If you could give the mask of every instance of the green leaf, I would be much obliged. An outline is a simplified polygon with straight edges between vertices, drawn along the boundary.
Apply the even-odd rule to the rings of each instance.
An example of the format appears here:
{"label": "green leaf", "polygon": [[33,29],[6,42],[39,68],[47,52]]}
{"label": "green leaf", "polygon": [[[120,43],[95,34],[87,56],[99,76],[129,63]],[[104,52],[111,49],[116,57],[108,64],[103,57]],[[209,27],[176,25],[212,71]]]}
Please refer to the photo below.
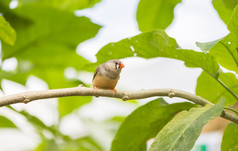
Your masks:
{"label": "green leaf", "polygon": [[[15,16],[8,16],[8,18],[14,26],[18,34],[18,38],[13,48],[3,44],[3,59],[11,57],[16,57],[18,60],[19,68],[27,68],[25,75],[34,75],[44,80],[48,83],[50,88],[55,88],[64,87],[68,86],[72,82],[64,78],[64,70],[68,67],[73,67],[76,69],[81,69],[84,64],[88,64],[90,62],[85,59],[77,54],[75,50],[76,50],[77,45],[81,42],[93,37],[101,27],[91,22],[87,17],[77,17],[72,13],[54,9],[49,7],[40,5],[28,4],[14,10]],[[22,70],[17,70],[15,75],[20,75]],[[19,21],[18,18],[25,18]],[[17,76],[16,76],[11,79],[15,80]]]}
{"label": "green leaf", "polygon": [[[226,102],[226,105],[230,105],[234,104],[237,100],[221,85],[220,84],[216,79],[211,77],[208,73],[204,72],[203,71],[199,77],[198,76],[196,90],[196,95],[198,95],[207,100],[211,102],[216,103],[222,98],[225,98]],[[228,73],[220,72],[218,78],[225,84],[237,95],[238,95],[238,80],[234,74],[230,73]]]}
{"label": "green leaf", "polygon": [[[233,54],[236,54],[237,57],[238,53],[238,23],[237,25],[238,21],[238,4],[234,9],[234,11],[233,11],[231,19],[228,25],[228,29],[231,31],[231,35],[233,43],[235,44],[233,44],[234,46],[232,47],[236,49],[235,50]],[[236,62],[237,67],[238,69],[238,63]]]}
{"label": "green leaf", "polygon": [[213,47],[210,51],[210,54],[216,58],[219,63],[219,64],[228,69],[237,73],[238,73],[238,56],[236,42],[233,37],[232,34],[230,34],[227,36]]}
{"label": "green leaf", "polygon": [[7,44],[12,45],[15,43],[16,37],[16,33],[15,31],[11,26],[5,19],[3,16],[0,16],[0,39],[7,43]]}
{"label": "green leaf", "polygon": [[221,113],[223,109],[224,103],[224,99],[222,99],[219,103],[214,106],[208,104],[201,108],[193,108],[188,111],[183,111],[179,113],[159,132],[151,146],[149,150],[150,151],[190,151],[192,148],[202,129],[204,125],[212,119],[216,117],[220,116]]}
{"label": "green leaf", "polygon": [[113,58],[122,58],[135,56],[147,58],[164,57],[168,58],[177,59],[185,62],[185,65],[189,67],[199,67],[214,75],[218,73],[219,67],[217,63],[211,55],[198,52],[192,50],[188,50],[177,48],[177,44],[175,40],[167,35],[163,30],[159,30],[140,34],[131,38],[124,39],[120,41],[115,43],[111,43],[103,47],[96,55],[99,63],[104,62]]}
{"label": "green leaf", "polygon": [[5,117],[0,115],[0,128],[18,128],[16,126],[12,121]]}
{"label": "green leaf", "polygon": [[71,97],[59,98],[59,102],[58,106],[60,115],[62,117],[70,113],[84,105],[92,101],[92,97],[82,96],[74,96],[76,97]]}
{"label": "green leaf", "polygon": [[197,47],[198,47],[205,53],[206,53],[212,48],[219,42],[224,38],[221,38],[214,41],[208,42],[202,42],[204,43],[200,42],[196,42]]}
{"label": "green leaf", "polygon": [[238,5],[237,5],[234,10],[232,14],[231,19],[228,25],[228,28],[232,33],[237,34],[238,34],[238,23],[237,25],[238,21]]}
{"label": "green leaf", "polygon": [[33,3],[35,4],[48,6],[53,7],[59,9],[71,11],[82,9],[90,7],[92,7],[97,3],[101,1],[99,0],[50,0],[52,1],[46,0],[19,0],[19,4],[20,6]]}
{"label": "green leaf", "polygon": [[238,138],[238,125],[234,123],[231,122],[226,128],[223,134],[222,142],[221,147],[221,151],[236,151],[238,150],[238,146],[237,142]]}
{"label": "green leaf", "polygon": [[142,106],[137,109],[129,115],[120,127],[112,143],[111,150],[112,151],[141,151],[146,150],[146,144],[147,140],[155,136],[163,127],[166,123],[172,119],[175,114],[183,110],[187,110],[195,105],[188,103],[182,103],[168,104],[162,99],[157,99],[155,100],[150,102],[145,105]]}
{"label": "green leaf", "polygon": [[3,0],[1,1],[0,2],[0,13],[3,13],[9,10],[9,8],[10,10],[9,5],[12,0]]}
{"label": "green leaf", "polygon": [[177,4],[181,2],[181,0],[172,0],[168,1],[164,0],[140,0],[137,10],[137,20],[139,27],[140,31],[145,32],[150,31],[156,29],[164,29],[168,27],[171,23],[174,17],[174,9]]}
{"label": "green leaf", "polygon": [[224,23],[228,24],[229,21],[231,17],[234,6],[233,8],[228,6],[230,4],[226,5],[224,2],[230,3],[232,1],[234,2],[238,0],[213,0],[212,2],[214,7],[218,13],[218,14],[223,21]]}
{"label": "green leaf", "polygon": [[31,21],[32,23],[29,27],[25,27],[18,23],[14,22],[14,18],[11,18],[11,22],[12,22],[18,34],[18,38],[14,47],[9,47],[3,44],[3,59],[5,59],[13,56],[18,58],[31,60],[32,61],[36,61],[45,57],[45,59],[51,58],[53,61],[56,56],[61,54],[61,60],[68,61],[72,61],[72,59],[67,56],[63,58],[61,53],[65,54],[66,50],[70,54],[71,54],[70,50],[74,52],[76,48],[79,43],[88,39],[92,37],[96,34],[100,27],[100,26],[92,23],[88,18],[84,17],[78,17],[71,13],[58,10],[52,8],[35,5],[32,4],[21,7],[15,10],[15,13]]}
{"label": "green leaf", "polygon": [[237,73],[238,73],[238,55],[236,46],[236,42],[233,37],[232,34],[230,34],[225,37],[211,42],[201,43],[196,43],[198,47],[206,53],[209,51],[209,54],[215,57],[218,62],[224,67]]}
{"label": "green leaf", "polygon": [[238,4],[238,0],[222,0],[223,3],[227,8],[234,9],[237,4]]}

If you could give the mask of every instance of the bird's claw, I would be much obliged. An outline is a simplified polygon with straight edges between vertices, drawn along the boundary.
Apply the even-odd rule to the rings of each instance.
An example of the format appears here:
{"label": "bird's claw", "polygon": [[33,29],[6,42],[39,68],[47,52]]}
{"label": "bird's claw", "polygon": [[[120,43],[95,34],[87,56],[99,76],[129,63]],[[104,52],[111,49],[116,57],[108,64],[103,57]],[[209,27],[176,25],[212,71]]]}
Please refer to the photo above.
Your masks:
{"label": "bird's claw", "polygon": [[[93,87],[94,92],[95,91],[98,91],[98,87]],[[95,97],[100,97],[96,95]]]}
{"label": "bird's claw", "polygon": [[113,92],[113,97],[117,91],[114,87],[112,90]]}
{"label": "bird's claw", "polygon": [[93,87],[93,90],[96,91],[98,90],[98,87]]}

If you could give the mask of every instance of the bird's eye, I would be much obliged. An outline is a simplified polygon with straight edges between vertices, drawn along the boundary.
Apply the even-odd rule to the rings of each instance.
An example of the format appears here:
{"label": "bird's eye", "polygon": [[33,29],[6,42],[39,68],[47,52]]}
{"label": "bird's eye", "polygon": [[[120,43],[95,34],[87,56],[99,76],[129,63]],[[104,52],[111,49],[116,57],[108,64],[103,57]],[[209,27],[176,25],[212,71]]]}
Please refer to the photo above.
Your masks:
{"label": "bird's eye", "polygon": [[116,62],[115,67],[117,70],[120,68],[120,65],[117,63]]}

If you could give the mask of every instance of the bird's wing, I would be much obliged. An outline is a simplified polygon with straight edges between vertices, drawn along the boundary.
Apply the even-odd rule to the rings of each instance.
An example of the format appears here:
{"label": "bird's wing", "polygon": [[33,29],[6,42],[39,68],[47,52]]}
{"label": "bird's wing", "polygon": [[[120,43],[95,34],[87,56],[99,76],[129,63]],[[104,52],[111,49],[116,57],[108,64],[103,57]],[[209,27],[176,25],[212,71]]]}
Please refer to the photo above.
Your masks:
{"label": "bird's wing", "polygon": [[99,72],[99,70],[100,66],[98,66],[95,71],[95,72],[93,76],[93,81],[94,79]]}

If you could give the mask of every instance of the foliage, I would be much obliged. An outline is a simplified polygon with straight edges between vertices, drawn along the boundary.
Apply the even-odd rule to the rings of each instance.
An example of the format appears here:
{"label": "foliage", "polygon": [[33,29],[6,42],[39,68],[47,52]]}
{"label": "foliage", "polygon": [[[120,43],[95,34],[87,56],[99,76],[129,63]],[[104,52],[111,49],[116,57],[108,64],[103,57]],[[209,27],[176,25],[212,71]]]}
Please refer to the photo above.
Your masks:
{"label": "foliage", "polygon": [[[148,149],[147,142],[150,138],[156,138],[149,150],[190,150],[195,142],[200,133],[202,128],[207,122],[221,114],[224,105],[233,105],[238,99],[237,79],[238,69],[238,0],[213,0],[212,3],[221,18],[227,26],[230,33],[224,37],[219,37],[213,41],[204,43],[198,42],[195,44],[203,51],[198,51],[182,49],[175,40],[167,35],[164,29],[168,27],[173,20],[174,16],[174,9],[177,4],[181,2],[180,0],[164,1],[166,0],[151,0],[153,1],[140,0],[137,10],[137,20],[139,28],[142,33],[133,37],[123,39],[117,42],[110,43],[101,48],[96,55],[97,59],[97,63],[92,63],[76,53],[76,48],[80,43],[96,36],[101,26],[93,22],[88,18],[83,16],[79,17],[74,14],[75,9],[76,10],[92,7],[101,0],[19,0],[17,8],[11,9],[9,6],[11,0],[0,1],[0,22],[1,58],[3,62],[10,58],[15,58],[17,61],[17,68],[13,71],[6,71],[0,68],[0,83],[4,78],[24,85],[31,74],[41,79],[47,83],[50,89],[76,86],[84,83],[78,79],[69,79],[65,77],[64,71],[70,67],[78,71],[86,70],[92,72],[98,64],[102,63],[112,58],[124,58],[137,56],[148,59],[158,57],[164,57],[183,61],[187,68],[201,68],[202,72],[197,81],[196,94],[215,104],[214,106],[208,105],[202,107],[193,105],[190,103],[182,103],[168,104],[162,99],[157,99],[139,107],[127,117],[116,117],[100,123],[79,118],[87,127],[93,129],[89,134],[75,138],[63,134],[59,128],[62,120],[65,116],[76,113],[74,111],[91,102],[93,97],[79,97],[59,98],[58,105],[59,121],[54,125],[47,125],[39,118],[23,110],[17,110],[13,107],[8,107],[9,109],[22,116],[33,126],[40,137],[42,141],[32,150],[61,150],[83,151],[92,150],[108,150],[105,144],[100,143],[97,138],[99,137],[107,140],[101,132],[100,125],[109,137],[115,136],[111,146],[112,151],[119,150],[142,151]],[[237,146],[232,140],[236,140],[237,125],[229,124],[224,133],[222,145],[222,150],[227,150],[231,149],[236,150]],[[0,116],[0,128],[17,128],[10,118]]]}
{"label": "foliage", "polygon": [[226,128],[223,135],[223,138],[221,147],[221,151],[228,151],[226,150],[232,151],[236,151],[238,149],[238,145],[236,141],[234,140],[237,140],[238,136],[237,133],[238,135],[238,125],[233,123],[230,123]]}
{"label": "foliage", "polygon": [[[221,113],[223,109],[224,103],[224,99],[214,106],[208,104],[201,108],[192,108],[188,111],[183,111],[179,113],[169,122],[164,127],[157,135],[154,142],[153,143],[150,148],[150,151],[154,151],[158,150],[165,151],[170,151],[175,150],[180,151],[187,150],[191,150],[203,127],[207,122],[216,117],[220,116]],[[172,143],[167,143],[167,142],[171,142]]]}
{"label": "foliage", "polygon": [[9,24],[1,15],[0,18],[0,39],[1,39],[7,43],[11,45],[13,45],[16,39],[16,35],[15,31]]}
{"label": "foliage", "polygon": [[5,127],[6,128],[17,128],[14,123],[5,117],[4,116],[0,116],[0,122],[1,120],[0,127],[3,128]]}
{"label": "foliage", "polygon": [[137,11],[137,20],[139,28],[142,32],[150,31],[156,29],[164,29],[169,26],[169,25],[172,21],[174,17],[174,9],[177,4],[181,2],[181,0],[172,0],[168,1],[162,0],[149,0],[151,1],[145,0],[140,0]]}
{"label": "foliage", "polygon": [[[168,104],[162,99],[157,99],[150,102],[145,105],[140,107],[134,111],[131,115],[129,115],[120,127],[112,143],[111,151],[116,151],[125,150],[136,151],[145,150],[146,148],[146,141],[156,136],[157,132],[161,130],[167,122],[171,120],[172,119],[174,115],[183,110],[187,110],[195,105],[188,103],[182,103]],[[128,132],[130,132],[130,135],[128,135]],[[133,139],[136,138],[138,139]]]}

